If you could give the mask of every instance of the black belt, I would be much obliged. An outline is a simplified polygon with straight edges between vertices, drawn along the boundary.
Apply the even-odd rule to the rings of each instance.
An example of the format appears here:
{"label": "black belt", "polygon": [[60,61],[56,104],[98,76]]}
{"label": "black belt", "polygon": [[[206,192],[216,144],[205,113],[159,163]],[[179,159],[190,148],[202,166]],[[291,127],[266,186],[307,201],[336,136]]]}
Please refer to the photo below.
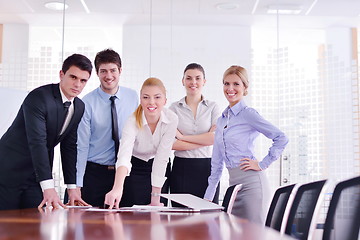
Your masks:
{"label": "black belt", "polygon": [[100,169],[98,168],[105,169],[110,170],[112,170],[110,171],[115,170],[115,165],[103,165],[96,163],[88,161],[87,163],[87,167],[94,168]]}

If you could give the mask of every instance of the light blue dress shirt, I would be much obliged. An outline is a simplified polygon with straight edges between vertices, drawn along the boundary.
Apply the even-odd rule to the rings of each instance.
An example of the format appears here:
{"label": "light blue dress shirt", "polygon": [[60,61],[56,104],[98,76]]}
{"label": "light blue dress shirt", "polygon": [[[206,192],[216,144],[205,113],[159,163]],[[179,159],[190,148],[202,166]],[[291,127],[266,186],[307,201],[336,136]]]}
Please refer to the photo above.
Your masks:
{"label": "light blue dress shirt", "polygon": [[[115,146],[112,138],[111,107],[110,94],[105,93],[100,87],[85,95],[82,99],[85,104],[85,111],[81,121],[78,127],[78,138],[77,142],[78,146],[77,169],[77,186],[82,187],[86,166],[86,162],[88,161],[104,165],[115,165]],[[121,132],[126,121],[129,117],[136,109],[138,105],[138,95],[134,90],[124,87],[120,87],[118,91],[115,95],[117,98],[115,101],[118,118],[119,138],[121,141]]]}
{"label": "light blue dress shirt", "polygon": [[224,162],[227,168],[235,168],[239,166],[240,160],[244,158],[255,159],[254,150],[254,142],[260,133],[264,134],[267,138],[272,139],[273,143],[269,150],[268,154],[259,162],[259,167],[264,171],[274,161],[278,159],[288,142],[288,139],[283,132],[266,120],[254,109],[247,106],[243,99],[231,108],[227,107],[218,120],[216,125],[215,138],[212,157],[212,164],[211,175],[208,180],[209,184],[205,194],[204,198],[209,199],[213,199],[217,186],[221,176],[224,164]]}

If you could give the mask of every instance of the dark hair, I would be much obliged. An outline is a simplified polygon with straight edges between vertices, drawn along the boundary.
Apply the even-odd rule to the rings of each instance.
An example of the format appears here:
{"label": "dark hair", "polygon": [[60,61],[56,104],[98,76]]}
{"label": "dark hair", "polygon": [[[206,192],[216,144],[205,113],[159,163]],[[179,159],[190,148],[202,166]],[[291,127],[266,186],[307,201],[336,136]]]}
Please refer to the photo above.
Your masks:
{"label": "dark hair", "polygon": [[192,69],[196,69],[202,72],[203,74],[204,79],[205,77],[205,73],[204,69],[200,64],[196,63],[191,63],[187,65],[184,71],[184,75],[186,71]]}
{"label": "dark hair", "polygon": [[97,74],[101,64],[106,63],[115,63],[120,71],[121,65],[122,67],[121,59],[118,53],[115,51],[111,49],[106,49],[97,53],[94,62],[95,67]]}
{"label": "dark hair", "polygon": [[65,59],[62,66],[62,71],[65,73],[71,66],[75,66],[84,71],[87,71],[91,76],[92,69],[93,67],[91,62],[86,56],[79,54],[73,54]]}

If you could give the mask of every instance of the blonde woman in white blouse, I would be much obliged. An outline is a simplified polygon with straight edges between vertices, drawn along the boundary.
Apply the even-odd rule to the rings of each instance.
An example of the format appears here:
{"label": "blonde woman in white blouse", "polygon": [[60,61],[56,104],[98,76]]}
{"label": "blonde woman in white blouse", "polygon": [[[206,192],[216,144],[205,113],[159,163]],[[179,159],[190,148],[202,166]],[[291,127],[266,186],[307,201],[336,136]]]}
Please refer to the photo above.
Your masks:
{"label": "blonde woman in white blouse", "polygon": [[166,103],[166,90],[161,80],[154,78],[148,78],[143,84],[140,93],[140,105],[134,113],[128,120],[123,129],[116,167],[115,181],[112,190],[105,195],[105,205],[109,205],[109,208],[126,206],[151,204],[152,205],[162,205],[159,194],[166,179],[165,173],[168,166],[173,142],[176,132],[178,121],[176,114],[164,107]]}

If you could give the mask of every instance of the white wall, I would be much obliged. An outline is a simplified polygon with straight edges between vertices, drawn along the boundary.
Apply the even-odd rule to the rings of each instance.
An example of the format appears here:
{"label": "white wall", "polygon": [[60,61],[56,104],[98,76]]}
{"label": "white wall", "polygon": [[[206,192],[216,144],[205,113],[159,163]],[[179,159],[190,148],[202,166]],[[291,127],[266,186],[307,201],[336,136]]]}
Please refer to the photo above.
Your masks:
{"label": "white wall", "polygon": [[2,62],[0,68],[2,73],[0,75],[0,87],[8,87],[18,89],[26,90],[27,85],[27,70],[28,57],[29,35],[29,26],[25,24],[3,24],[3,43]]}
{"label": "white wall", "polygon": [[[207,83],[204,89],[204,93],[205,97],[218,102],[222,109],[226,107],[226,101],[222,91],[222,73],[231,65],[238,64],[250,69],[251,62],[251,34],[249,26],[174,26],[153,26],[151,30],[151,42],[150,39],[150,30],[149,26],[139,25],[125,25],[123,29],[123,65],[122,84],[138,90],[145,79],[151,76],[160,78],[164,82],[167,89],[168,96],[168,104],[179,99],[186,94],[181,83],[184,68],[191,62],[196,62],[200,64],[205,68]],[[150,53],[152,62],[150,63]]]}
{"label": "white wall", "polygon": [[21,105],[27,93],[26,91],[18,90],[7,88],[1,88],[0,86],[0,107],[1,111],[0,124],[0,137],[4,134],[16,116]]}

